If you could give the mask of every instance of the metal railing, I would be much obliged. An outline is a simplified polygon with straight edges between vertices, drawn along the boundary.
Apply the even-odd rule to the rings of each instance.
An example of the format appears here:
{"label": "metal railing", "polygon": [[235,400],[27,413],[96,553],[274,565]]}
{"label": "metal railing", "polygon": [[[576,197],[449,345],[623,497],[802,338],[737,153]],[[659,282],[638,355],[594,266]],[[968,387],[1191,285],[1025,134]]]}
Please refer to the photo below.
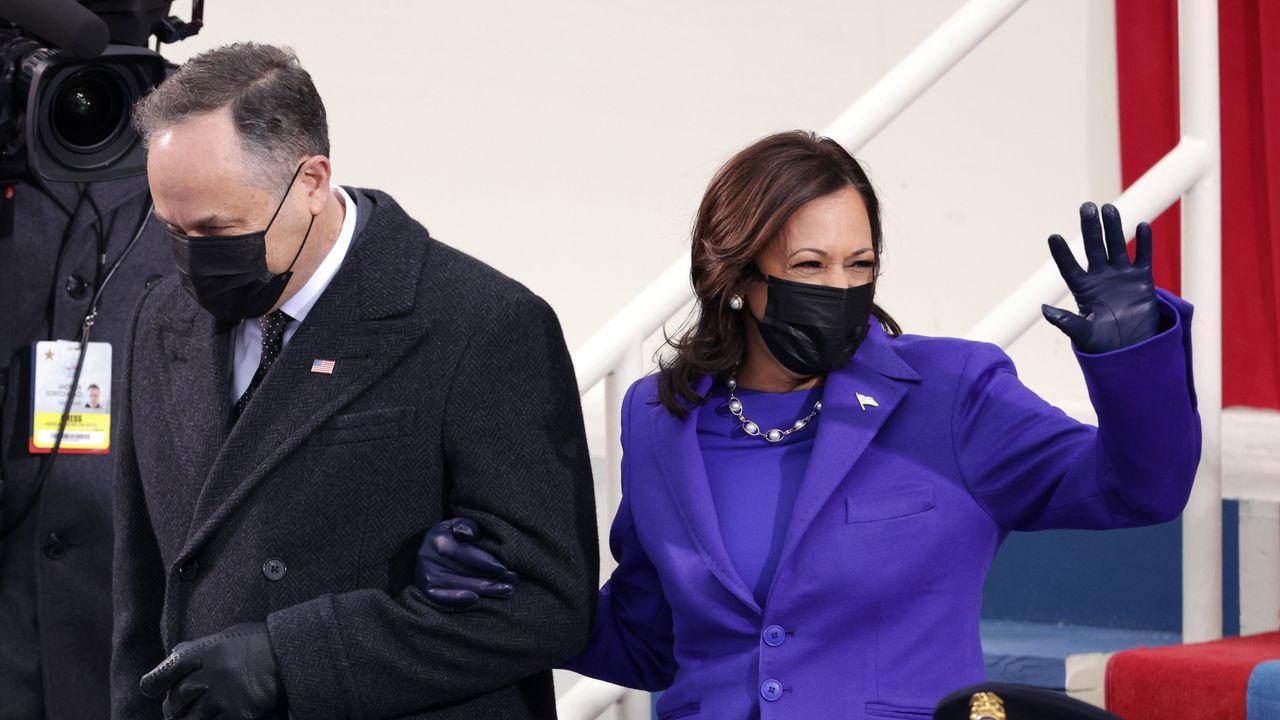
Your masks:
{"label": "metal railing", "polygon": [[[1202,458],[1191,499],[1183,515],[1183,641],[1204,641],[1222,636],[1220,468],[1221,367],[1221,247],[1218,100],[1217,0],[1179,0],[1181,122],[1182,140],[1114,201],[1124,220],[1126,236],[1132,238],[1137,222],[1154,218],[1181,198],[1183,225],[1183,295],[1196,306],[1193,359],[1204,437]],[[607,448],[606,512],[612,512],[620,498],[620,415],[624,390],[643,372],[642,344],[692,299],[688,258],[682,256],[574,353],[579,389],[583,395],[604,380]],[[823,131],[854,154],[1020,7],[1027,0],[970,0]],[[1050,259],[965,335],[1008,347],[1039,320],[1041,303],[1060,303],[1069,293]],[[624,701],[633,691],[584,677],[561,698],[557,709],[565,720],[590,720],[621,701],[635,709],[626,716],[645,717],[637,703]],[[1068,242],[1079,257],[1082,241],[1078,234]]]}

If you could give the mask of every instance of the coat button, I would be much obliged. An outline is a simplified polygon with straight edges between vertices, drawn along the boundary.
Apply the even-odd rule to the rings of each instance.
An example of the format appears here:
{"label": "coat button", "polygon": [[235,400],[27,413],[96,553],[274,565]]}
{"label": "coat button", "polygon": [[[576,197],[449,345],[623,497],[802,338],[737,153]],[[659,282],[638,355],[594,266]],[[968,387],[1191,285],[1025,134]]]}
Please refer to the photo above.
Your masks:
{"label": "coat button", "polygon": [[760,690],[761,695],[766,701],[773,702],[779,700],[783,691],[780,682],[774,679],[768,679],[761,685]]}
{"label": "coat button", "polygon": [[772,625],[764,629],[762,636],[763,640],[769,647],[775,647],[779,646],[785,642],[786,635],[785,630],[780,626],[776,625]]}
{"label": "coat button", "polygon": [[178,569],[178,576],[181,581],[192,581],[199,575],[199,566],[197,560],[191,559],[181,565]]}
{"label": "coat button", "polygon": [[278,581],[285,577],[287,573],[287,567],[284,562],[278,559],[269,559],[263,564],[262,569],[264,576],[271,581]]}
{"label": "coat button", "polygon": [[64,286],[65,290],[70,297],[77,300],[82,299],[86,294],[88,284],[80,275],[72,274],[66,277]]}
{"label": "coat button", "polygon": [[64,540],[55,532],[47,535],[43,544],[43,552],[48,558],[56,560],[65,556],[68,548]]}

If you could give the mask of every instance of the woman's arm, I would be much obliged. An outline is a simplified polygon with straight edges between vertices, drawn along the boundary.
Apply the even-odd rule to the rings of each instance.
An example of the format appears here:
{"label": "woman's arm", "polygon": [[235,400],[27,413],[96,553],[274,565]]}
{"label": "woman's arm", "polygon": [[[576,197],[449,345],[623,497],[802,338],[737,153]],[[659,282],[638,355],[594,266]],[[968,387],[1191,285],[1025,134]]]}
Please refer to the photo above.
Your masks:
{"label": "woman's arm", "polygon": [[958,380],[952,417],[952,436],[958,468],[973,496],[992,518],[1008,529],[1103,528],[1150,524],[1175,519],[1186,503],[1199,459],[1201,435],[1191,368],[1191,306],[1174,295],[1156,290],[1151,279],[1151,229],[1144,223],[1138,226],[1136,258],[1130,263],[1118,212],[1111,206],[1103,206],[1100,229],[1097,209],[1089,203],[1081,208],[1081,223],[1089,269],[1081,270],[1059,236],[1050,239],[1050,249],[1081,310],[1080,315],[1045,306],[1044,315],[1072,339],[1098,419],[1098,428],[1078,423],[1031,392],[1018,379],[1011,360],[997,347],[981,343],[973,346]]}
{"label": "woman's arm", "polygon": [[[671,611],[665,599],[659,575],[640,544],[628,500],[628,438],[631,404],[638,382],[630,388],[623,401],[623,497],[610,534],[610,547],[618,566],[598,594],[595,615],[587,648],[563,664],[563,668],[613,683],[644,690],[660,690],[670,686],[675,674]],[[515,579],[496,557],[474,544],[481,531],[470,519],[456,518],[439,523],[428,531],[420,548],[417,566],[417,583],[429,599],[455,610],[466,610],[485,598],[502,600],[511,596]]]}
{"label": "woman's arm", "polygon": [[1176,518],[1186,503],[1200,455],[1200,425],[1190,366],[1190,304],[1161,291],[1161,312],[1169,327],[1156,336],[1134,346],[1099,355],[1077,354],[1098,419],[1097,428],[1074,421],[1021,384],[1010,359],[996,346],[975,344],[961,376],[952,422],[956,462],[974,498],[999,523],[1012,531],[1057,528],[1109,528],[1160,523]]}

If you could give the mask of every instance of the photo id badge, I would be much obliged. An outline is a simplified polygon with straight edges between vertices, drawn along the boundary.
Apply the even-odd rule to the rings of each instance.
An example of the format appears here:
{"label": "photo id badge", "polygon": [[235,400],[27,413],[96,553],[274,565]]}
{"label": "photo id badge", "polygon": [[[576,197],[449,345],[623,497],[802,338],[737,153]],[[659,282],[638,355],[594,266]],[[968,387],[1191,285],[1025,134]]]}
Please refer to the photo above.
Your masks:
{"label": "photo id badge", "polygon": [[[108,453],[110,439],[110,407],[112,399],[112,352],[110,342],[89,342],[58,453]],[[80,352],[80,344],[75,341],[39,341],[34,345],[32,419],[29,447],[31,453],[50,453],[55,444]]]}

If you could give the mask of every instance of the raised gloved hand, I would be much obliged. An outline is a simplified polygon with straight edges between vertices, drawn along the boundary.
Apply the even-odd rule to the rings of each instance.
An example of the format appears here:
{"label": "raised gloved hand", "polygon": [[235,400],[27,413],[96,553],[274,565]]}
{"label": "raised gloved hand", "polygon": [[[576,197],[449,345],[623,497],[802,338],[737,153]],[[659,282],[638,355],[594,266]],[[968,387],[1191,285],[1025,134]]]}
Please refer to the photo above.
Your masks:
{"label": "raised gloved hand", "polygon": [[416,584],[428,598],[443,606],[458,610],[470,608],[482,597],[506,599],[512,596],[519,578],[492,555],[474,544],[479,535],[479,529],[475,522],[465,518],[455,518],[440,522],[427,531],[419,550],[416,571]]}
{"label": "raised gloved hand", "polygon": [[1098,211],[1094,203],[1086,203],[1080,207],[1081,226],[1088,270],[1082,270],[1061,236],[1055,234],[1048,239],[1050,251],[1080,310],[1080,315],[1044,304],[1042,311],[1047,320],[1063,331],[1082,353],[1100,354],[1135,344],[1159,334],[1160,317],[1152,272],[1152,239],[1150,225],[1139,223],[1136,233],[1136,256],[1131,264],[1127,250],[1119,211],[1108,203],[1101,210],[1105,241],[1098,220]]}
{"label": "raised gloved hand", "polygon": [[270,718],[283,703],[282,683],[266,624],[258,622],[235,625],[219,633],[177,645],[165,660],[141,679],[140,690],[149,697],[156,698],[167,693],[163,706],[165,720],[201,720],[207,718]]}

